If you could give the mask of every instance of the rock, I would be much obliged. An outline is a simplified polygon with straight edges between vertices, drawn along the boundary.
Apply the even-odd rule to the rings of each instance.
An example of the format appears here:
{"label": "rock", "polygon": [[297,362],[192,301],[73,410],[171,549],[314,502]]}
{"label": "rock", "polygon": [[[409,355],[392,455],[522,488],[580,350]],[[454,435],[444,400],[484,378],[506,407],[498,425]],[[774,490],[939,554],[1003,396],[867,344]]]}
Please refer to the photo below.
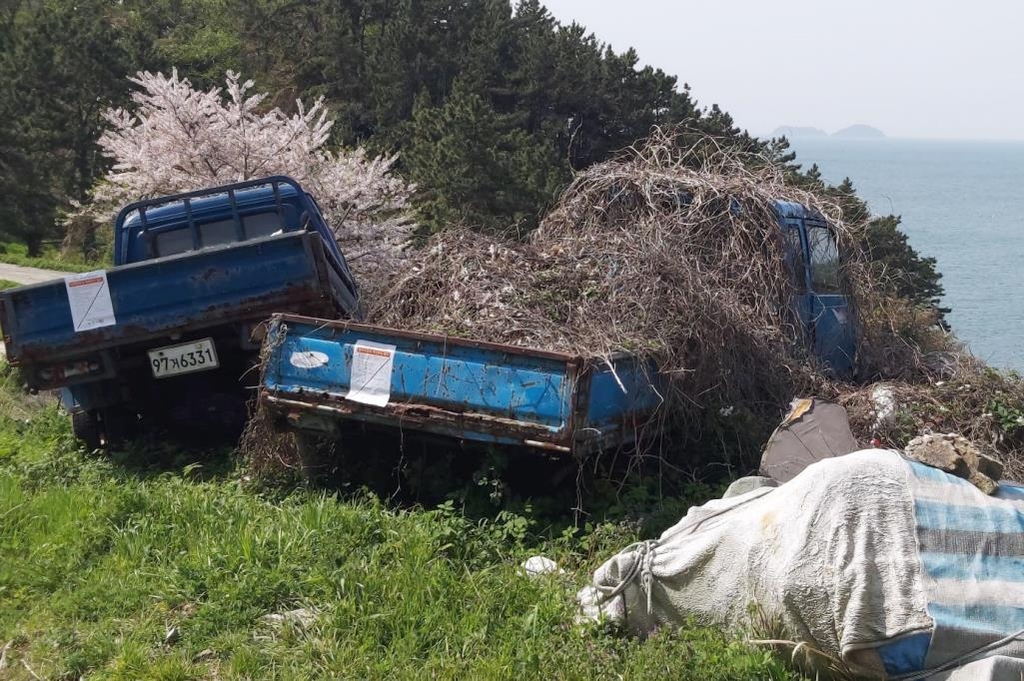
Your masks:
{"label": "rock", "polygon": [[836,131],[832,133],[832,137],[836,137],[854,139],[881,139],[886,137],[885,133],[879,129],[869,125],[861,124],[854,124]]}
{"label": "rock", "polygon": [[926,370],[932,375],[941,379],[949,379],[955,376],[961,361],[959,354],[952,352],[931,352],[926,354],[922,357],[922,361]]}
{"label": "rock", "polygon": [[534,577],[542,575],[558,573],[563,573],[556,562],[544,556],[532,556],[521,565],[527,576]]}
{"label": "rock", "polygon": [[1004,465],[999,461],[985,454],[979,452],[978,457],[978,463],[977,467],[978,471],[995,480],[1001,479],[1004,471]]}
{"label": "rock", "polygon": [[785,136],[791,139],[795,138],[818,137],[827,137],[828,133],[825,130],[811,126],[795,126],[785,125],[776,128],[772,134],[773,137],[780,137]]}
{"label": "rock", "polygon": [[291,624],[302,630],[306,629],[316,621],[316,613],[311,609],[305,608],[301,608],[281,613],[271,613],[260,617],[260,621],[264,622],[271,625],[278,626],[286,623]]}
{"label": "rock", "polygon": [[993,495],[998,491],[999,485],[997,481],[977,471],[971,471],[970,475],[966,478],[980,490],[987,495]]}
{"label": "rock", "polygon": [[907,456],[921,463],[966,478],[969,474],[969,468],[964,457],[956,448],[955,444],[942,435],[924,435],[913,439],[908,444],[905,450]]}
{"label": "rock", "polygon": [[180,638],[180,630],[175,626],[171,626],[166,629],[164,641],[164,645],[170,646],[176,643]]}
{"label": "rock", "polygon": [[1001,462],[980,452],[971,442],[956,433],[947,434],[926,434],[913,439],[905,448],[905,455],[909,458],[968,480],[986,494],[994,494],[998,489],[998,480],[1002,477],[1003,467]]}

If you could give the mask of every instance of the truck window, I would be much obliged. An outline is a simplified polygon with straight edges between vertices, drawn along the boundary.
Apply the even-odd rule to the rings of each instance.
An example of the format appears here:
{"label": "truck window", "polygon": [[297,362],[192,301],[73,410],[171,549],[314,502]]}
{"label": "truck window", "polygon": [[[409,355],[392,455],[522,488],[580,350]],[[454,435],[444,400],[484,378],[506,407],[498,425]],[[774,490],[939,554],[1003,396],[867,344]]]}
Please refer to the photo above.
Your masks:
{"label": "truck window", "polygon": [[275,212],[265,212],[242,217],[247,239],[251,239],[268,236],[280,231],[283,229],[279,215]]}
{"label": "truck window", "polygon": [[832,293],[840,291],[840,259],[837,245],[834,236],[827,227],[809,225],[807,230],[809,244],[811,267],[811,279],[815,292],[822,293]]}
{"label": "truck window", "polygon": [[784,256],[787,267],[792,277],[797,293],[804,293],[806,289],[806,266],[804,256],[804,250],[801,242],[799,229],[792,227],[783,227],[784,242]]}
{"label": "truck window", "polygon": [[158,232],[155,237],[156,255],[160,257],[183,253],[193,250],[192,234],[190,228],[184,227],[182,228]]}
{"label": "truck window", "polygon": [[209,247],[237,242],[238,240],[235,223],[233,219],[215,221],[199,225],[200,236],[202,247]]}

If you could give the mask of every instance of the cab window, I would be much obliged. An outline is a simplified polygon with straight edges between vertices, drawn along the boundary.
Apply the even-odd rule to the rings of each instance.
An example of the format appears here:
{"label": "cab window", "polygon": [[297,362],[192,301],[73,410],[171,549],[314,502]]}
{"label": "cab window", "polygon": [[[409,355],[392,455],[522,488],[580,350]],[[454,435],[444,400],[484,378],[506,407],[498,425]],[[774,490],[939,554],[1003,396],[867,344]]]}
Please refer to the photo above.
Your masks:
{"label": "cab window", "polygon": [[239,240],[238,239],[235,222],[232,218],[218,221],[210,222],[199,225],[202,248],[233,243]]}
{"label": "cab window", "polygon": [[188,226],[182,228],[158,232],[155,237],[156,256],[161,257],[183,253],[193,250],[192,232]]}
{"label": "cab window", "polygon": [[784,255],[787,267],[792,277],[797,293],[806,293],[806,266],[803,246],[801,242],[799,229],[793,227],[783,227],[784,242]]}
{"label": "cab window", "polygon": [[838,248],[833,233],[827,227],[819,226],[808,226],[807,232],[809,245],[812,286],[817,293],[831,293],[840,292],[841,287],[840,276],[841,263]]}
{"label": "cab window", "polygon": [[279,216],[277,212],[266,212],[243,216],[243,222],[247,240],[257,238],[273,235],[274,233],[282,231],[283,227]]}
{"label": "cab window", "polygon": [[[250,214],[241,216],[244,239],[255,239],[282,233],[285,229],[285,223],[295,222],[295,207],[286,204],[282,209],[285,219],[275,210]],[[237,243],[239,239],[238,226],[234,218],[197,222],[196,227],[199,236],[200,248],[205,248]],[[155,257],[162,257],[184,253],[194,250],[191,229],[187,224],[176,228],[159,231],[154,234],[154,243]]]}

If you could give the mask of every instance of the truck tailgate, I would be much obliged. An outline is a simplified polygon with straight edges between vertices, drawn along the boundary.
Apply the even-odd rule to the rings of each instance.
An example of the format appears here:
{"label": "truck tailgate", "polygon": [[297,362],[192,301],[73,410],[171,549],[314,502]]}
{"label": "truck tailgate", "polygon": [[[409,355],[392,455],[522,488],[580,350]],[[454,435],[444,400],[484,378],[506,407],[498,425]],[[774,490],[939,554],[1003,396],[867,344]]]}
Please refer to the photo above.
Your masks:
{"label": "truck tailgate", "polygon": [[[581,440],[600,447],[633,438],[626,428],[635,418],[645,421],[661,402],[642,362],[623,356],[615,369],[568,354],[398,330],[348,322],[330,322],[291,315],[275,315],[265,345],[267,360],[264,370],[262,400],[276,413],[292,420],[297,428],[329,432],[339,417],[474,440],[533,446],[560,451],[574,451]],[[381,381],[387,393],[382,403],[373,404],[353,398],[353,359],[358,345],[381,349],[391,356],[390,378]]]}
{"label": "truck tailgate", "polygon": [[290,309],[292,304],[322,297],[329,300],[330,275],[318,235],[301,231],[221,248],[215,248],[117,267],[106,271],[116,324],[75,333],[65,282],[60,280],[0,292],[0,322],[11,364],[59,360],[119,345],[126,341],[134,342],[202,328]]}

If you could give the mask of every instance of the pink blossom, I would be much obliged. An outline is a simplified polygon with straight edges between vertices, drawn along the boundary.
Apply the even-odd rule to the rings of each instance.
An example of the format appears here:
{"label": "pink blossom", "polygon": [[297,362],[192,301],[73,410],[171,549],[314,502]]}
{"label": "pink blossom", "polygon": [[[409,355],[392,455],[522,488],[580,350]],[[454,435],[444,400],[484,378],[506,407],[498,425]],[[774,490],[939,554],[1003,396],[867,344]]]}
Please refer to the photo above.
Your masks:
{"label": "pink blossom", "polygon": [[297,113],[289,117],[278,108],[260,110],[267,94],[251,94],[253,80],[241,82],[238,74],[227,71],[225,87],[201,92],[174,71],[169,75],[141,72],[129,80],[139,87],[132,95],[133,109],[109,109],[104,115],[108,127],[98,140],[103,154],[114,161],[110,171],[93,189],[90,204],[79,208],[78,215],[109,225],[120,206],[136,200],[277,174],[290,175],[315,196],[358,276],[384,275],[376,270],[395,266],[414,226],[407,210],[414,187],[390,172],[398,155],[369,157],[363,148],[332,151],[326,148],[332,124],[321,96],[307,109],[297,100]]}

